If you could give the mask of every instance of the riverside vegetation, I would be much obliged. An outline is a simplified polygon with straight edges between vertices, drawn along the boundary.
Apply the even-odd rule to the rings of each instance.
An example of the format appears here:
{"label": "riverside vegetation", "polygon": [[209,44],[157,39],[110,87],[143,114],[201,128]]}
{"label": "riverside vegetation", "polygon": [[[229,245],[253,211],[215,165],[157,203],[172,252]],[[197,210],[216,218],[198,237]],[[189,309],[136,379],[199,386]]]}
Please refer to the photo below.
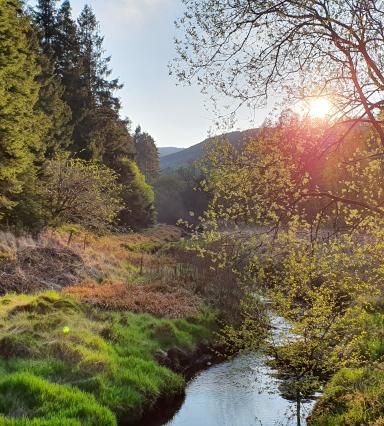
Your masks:
{"label": "riverside vegetation", "polygon": [[[178,80],[187,84],[196,83],[217,102],[217,106],[230,121],[244,106],[253,109],[267,106],[271,94],[277,99],[275,112],[268,117],[258,135],[239,149],[230,144],[218,144],[204,162],[201,188],[210,195],[209,205],[200,216],[194,237],[195,250],[212,261],[215,268],[230,268],[248,288],[248,297],[242,303],[242,325],[226,327],[222,336],[230,348],[265,350],[285,383],[281,390],[288,398],[297,401],[297,425],[301,424],[300,401],[319,392],[323,393],[308,421],[317,425],[382,425],[384,421],[382,336],[383,290],[384,169],[383,164],[384,130],[383,126],[384,102],[382,3],[377,1],[352,2],[339,0],[278,1],[183,0],[185,13],[177,22],[176,58],[171,67]],[[265,299],[270,310],[288,321],[291,331],[278,339],[271,339]]]}
{"label": "riverside vegetation", "polygon": [[[188,354],[208,345],[216,336],[229,353],[263,351],[281,379],[281,394],[297,403],[297,426],[301,424],[301,401],[321,395],[307,422],[313,425],[384,425],[384,301],[384,171],[383,162],[384,70],[382,7],[381,1],[295,0],[182,0],[186,12],[177,25],[180,37],[175,41],[178,58],[170,68],[182,82],[198,81],[205,93],[233,98],[239,107],[264,105],[270,93],[279,93],[288,103],[245,141],[215,143],[199,164],[159,177],[159,159],[153,138],[139,127],[133,134],[129,119],[122,119],[118,79],[113,79],[96,16],[88,4],[74,20],[69,1],[38,0],[31,9],[22,0],[0,0],[0,331],[0,425],[107,425],[135,423],[161,400],[172,399],[183,393]],[[164,220],[174,221],[181,215],[191,240],[183,241],[179,229],[155,225],[157,205]],[[270,315],[282,316],[290,328],[275,339]]]}
{"label": "riverside vegetation", "polygon": [[[118,420],[123,424],[131,424],[138,420],[161,399],[170,401],[183,393],[185,382],[184,377],[158,364],[156,354],[176,347],[187,352],[194,352],[200,343],[211,341],[216,325],[216,313],[190,286],[191,275],[181,284],[179,266],[171,257],[148,254],[180,238],[180,232],[175,228],[161,227],[147,233],[100,237],[78,230],[68,246],[68,230],[57,231],[40,237],[38,241],[14,237],[10,234],[1,234],[2,276],[8,276],[14,291],[20,293],[17,284],[27,268],[30,289],[37,290],[32,284],[37,277],[44,282],[44,287],[58,289],[25,295],[25,282],[21,287],[22,294],[8,293],[0,298],[0,353],[1,424],[72,425],[114,425]],[[26,248],[30,257],[16,269],[8,268],[10,262],[16,262]],[[68,280],[57,283],[57,274]],[[78,258],[77,264],[73,263],[69,253]]]}

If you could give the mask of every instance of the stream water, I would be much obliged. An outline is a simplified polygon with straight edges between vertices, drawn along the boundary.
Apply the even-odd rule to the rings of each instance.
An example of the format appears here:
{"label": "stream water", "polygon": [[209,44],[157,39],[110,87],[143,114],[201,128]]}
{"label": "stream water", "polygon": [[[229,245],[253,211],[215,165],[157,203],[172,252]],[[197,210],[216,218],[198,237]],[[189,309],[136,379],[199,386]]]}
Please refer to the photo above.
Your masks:
{"label": "stream water", "polygon": [[[273,375],[271,368],[267,366],[265,357],[255,354],[240,355],[232,360],[212,367],[198,374],[188,385],[185,399],[181,407],[171,420],[162,424],[168,426],[253,426],[296,425],[296,403],[286,400],[281,396],[278,388],[279,382]],[[301,404],[302,425],[306,424],[305,420],[313,406],[314,401],[306,401]]]}
{"label": "stream water", "polygon": [[[272,426],[278,425],[291,426],[297,425],[296,410],[296,402],[287,400],[282,397],[279,388],[280,381],[275,377],[274,372],[267,364],[266,356],[254,354],[240,355],[229,361],[211,367],[195,376],[190,382],[186,390],[186,396],[181,406],[169,421],[163,421],[158,425],[169,426]],[[273,318],[274,331],[273,337],[280,340],[282,335],[289,335],[289,328],[283,319]],[[312,409],[314,404],[313,400],[301,402],[301,426],[306,425],[306,418]]]}

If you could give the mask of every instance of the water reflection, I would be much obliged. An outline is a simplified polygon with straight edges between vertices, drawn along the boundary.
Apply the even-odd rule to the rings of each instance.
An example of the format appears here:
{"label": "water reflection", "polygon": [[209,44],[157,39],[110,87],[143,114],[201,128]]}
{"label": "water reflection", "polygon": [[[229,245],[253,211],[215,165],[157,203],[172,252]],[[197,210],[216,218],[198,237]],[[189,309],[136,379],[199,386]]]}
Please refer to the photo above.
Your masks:
{"label": "water reflection", "polygon": [[[265,357],[255,354],[241,355],[230,361],[213,367],[202,372],[193,379],[188,386],[184,403],[180,409],[166,425],[171,426],[256,426],[261,425],[265,426],[286,425],[292,426],[296,425],[296,408],[295,403],[286,400],[280,395],[278,387],[279,381],[273,377],[273,371],[265,363]],[[313,405],[312,400],[302,403],[301,409],[302,425],[306,424],[305,419]]]}

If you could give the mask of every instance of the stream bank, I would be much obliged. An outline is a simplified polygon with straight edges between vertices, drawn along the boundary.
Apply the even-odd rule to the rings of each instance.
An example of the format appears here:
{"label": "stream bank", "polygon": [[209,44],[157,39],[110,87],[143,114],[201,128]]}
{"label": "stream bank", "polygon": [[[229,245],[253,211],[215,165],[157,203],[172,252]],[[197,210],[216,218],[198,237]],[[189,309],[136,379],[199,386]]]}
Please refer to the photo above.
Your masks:
{"label": "stream bank", "polygon": [[[140,422],[135,426],[194,426],[198,425],[211,426],[271,426],[278,425],[297,426],[297,409],[296,402],[284,398],[282,391],[284,380],[278,377],[277,371],[270,366],[268,357],[258,353],[239,354],[229,360],[213,358],[208,362],[208,346],[200,354],[201,370],[195,374],[191,371],[192,377],[187,386],[184,397],[175,399],[171,403],[163,401]],[[302,401],[300,408],[300,426],[306,426],[306,419],[315,405],[314,399]],[[286,333],[289,329],[285,321],[279,318],[273,318],[273,333],[275,337],[282,333]],[[171,350],[171,355],[179,352]]]}

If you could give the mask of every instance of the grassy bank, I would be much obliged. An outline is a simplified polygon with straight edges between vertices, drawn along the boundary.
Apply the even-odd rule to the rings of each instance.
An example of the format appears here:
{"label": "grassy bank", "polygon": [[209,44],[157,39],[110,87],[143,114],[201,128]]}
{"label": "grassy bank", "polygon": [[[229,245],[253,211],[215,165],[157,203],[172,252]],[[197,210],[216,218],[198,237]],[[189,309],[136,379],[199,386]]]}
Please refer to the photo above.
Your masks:
{"label": "grassy bank", "polygon": [[[3,270],[8,271],[8,281],[17,291],[17,283],[22,284],[19,294],[9,293],[0,298],[0,425],[112,425],[120,421],[125,424],[134,423],[161,398],[171,399],[183,392],[185,385],[183,377],[158,364],[155,353],[175,347],[193,352],[200,342],[210,340],[215,324],[215,315],[200,297],[176,282],[171,271],[176,267],[172,259],[155,255],[157,250],[178,236],[161,228],[148,235],[133,234],[97,238],[88,234],[69,238],[66,233],[52,235],[39,242],[19,242],[12,244],[3,242]],[[41,291],[42,282],[36,283],[36,277],[44,277],[44,272],[33,256],[49,255],[51,276],[53,267],[64,269],[63,257],[57,262],[56,255],[64,251],[77,259],[76,270],[71,270],[73,279],[68,279],[61,291]],[[23,268],[34,271],[27,279]],[[29,251],[30,259],[26,263],[24,254]],[[29,285],[32,294],[24,294]],[[44,284],[49,288],[48,274]],[[18,267],[10,266],[14,262]]]}
{"label": "grassy bank", "polygon": [[339,425],[358,426],[384,426],[384,318],[384,314],[380,308],[380,312],[371,313],[367,315],[366,322],[360,325],[367,330],[367,337],[360,345],[362,363],[360,368],[344,368],[337,372],[326,385],[323,395],[317,403],[309,421],[310,426],[335,426]]}
{"label": "grassy bank", "polygon": [[39,419],[43,425],[48,421],[78,421],[82,424],[115,424],[115,417],[128,421],[135,421],[164,394],[171,398],[182,391],[185,385],[182,377],[157,364],[153,357],[158,349],[166,350],[174,346],[192,351],[201,340],[209,338],[213,317],[205,312],[191,319],[158,319],[146,314],[104,311],[83,305],[70,298],[51,292],[35,296],[7,296],[0,299],[1,331],[0,349],[2,356],[0,364],[1,377],[0,388],[6,397],[0,403],[0,412],[7,418],[26,416],[28,420]]}

